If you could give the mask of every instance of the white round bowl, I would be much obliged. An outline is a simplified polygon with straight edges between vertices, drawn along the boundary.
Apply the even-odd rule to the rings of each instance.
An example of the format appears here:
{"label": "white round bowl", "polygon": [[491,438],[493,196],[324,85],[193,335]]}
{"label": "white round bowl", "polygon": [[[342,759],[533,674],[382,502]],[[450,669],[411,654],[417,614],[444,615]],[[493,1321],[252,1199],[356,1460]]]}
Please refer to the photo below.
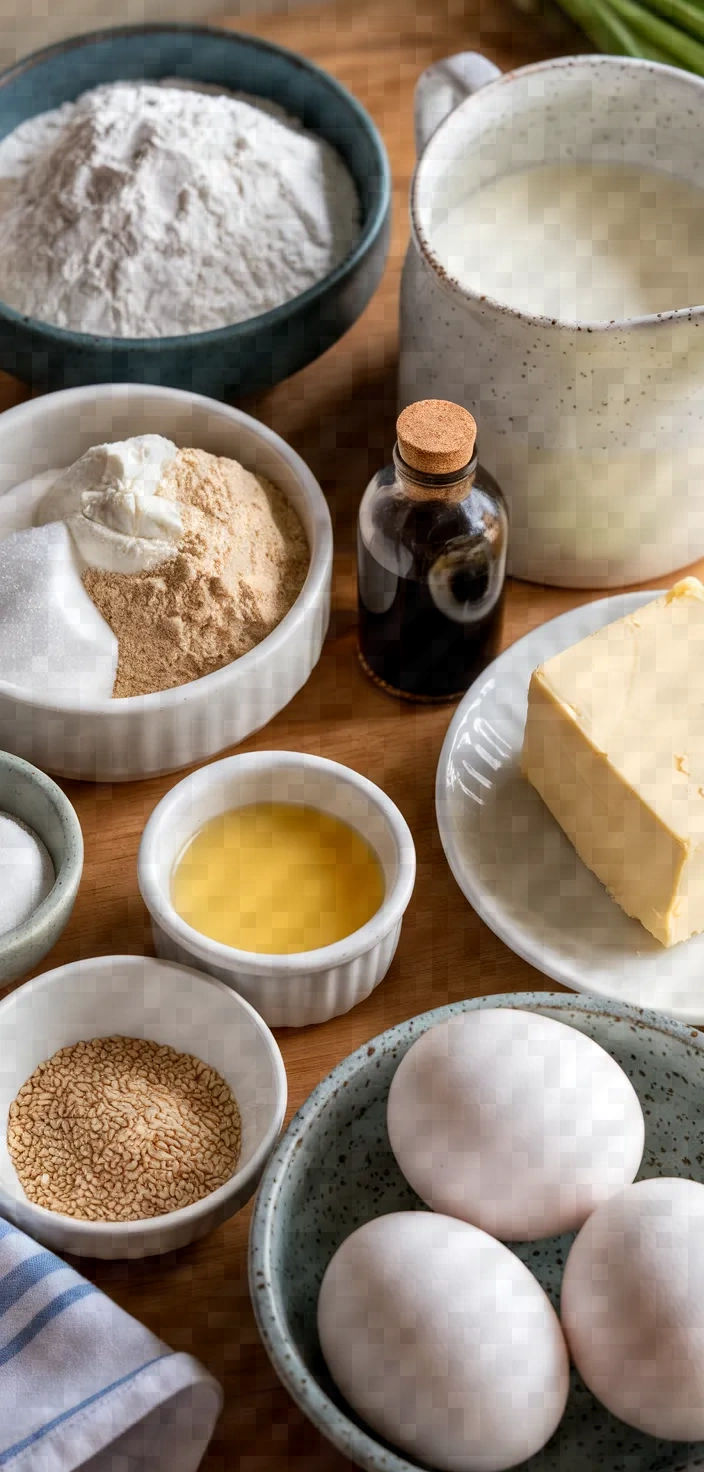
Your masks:
{"label": "white round bowl", "polygon": [[305,683],[318,660],[328,623],[332,564],[332,532],[328,507],[319,485],[301,458],[276,434],[243,412],[192,393],[155,386],[107,384],[62,391],[24,403],[0,416],[0,495],[47,469],[69,465],[93,445],[147,433],[160,433],[182,447],[191,446],[235,459],[274,482],[298,512],[308,538],[311,557],[307,579],[295,604],[276,629],[253,650],[212,674],[174,689],[144,696],[87,703],[75,697],[49,703],[0,681],[0,746],[44,769],[67,778],[114,782],[145,778],[191,765],[245,739],[279,712]]}
{"label": "white round bowl", "polygon": [[[198,972],[148,958],[129,956],[108,956],[72,963],[48,972],[24,984],[0,1002],[0,1215],[55,1251],[106,1259],[141,1258],[179,1248],[207,1233],[242,1208],[252,1196],[280,1132],[287,1103],[287,1078],[277,1043],[255,1010],[231,989]],[[8,1110],[19,1089],[41,1061],[74,1042],[112,1035],[146,1038],[194,1054],[220,1073],[235,1094],[242,1120],[242,1150],[237,1169],[229,1181],[201,1201],[161,1216],[127,1223],[100,1223],[76,1220],[35,1205],[27,1199],[8,1154],[6,1139]]]}
{"label": "white round bowl", "polygon": [[[138,882],[150,916],[157,954],[204,969],[244,995],[270,1025],[298,1027],[321,1022],[344,1013],[368,996],[386,975],[397,947],[403,916],[413,892],[416,863],[413,839],[403,816],[385,793],[358,773],[338,763],[314,756],[288,752],[260,752],[231,757],[203,768],[178,783],[158,804],[144,830],[138,856]],[[362,927],[341,941],[315,950],[289,955],[259,954],[230,947],[201,935],[178,915],[171,902],[170,887],[174,867],[186,844],[207,821],[232,808],[260,801],[279,801],[313,806],[348,823],[370,843],[382,865],[385,881],[385,898],[378,912]]]}

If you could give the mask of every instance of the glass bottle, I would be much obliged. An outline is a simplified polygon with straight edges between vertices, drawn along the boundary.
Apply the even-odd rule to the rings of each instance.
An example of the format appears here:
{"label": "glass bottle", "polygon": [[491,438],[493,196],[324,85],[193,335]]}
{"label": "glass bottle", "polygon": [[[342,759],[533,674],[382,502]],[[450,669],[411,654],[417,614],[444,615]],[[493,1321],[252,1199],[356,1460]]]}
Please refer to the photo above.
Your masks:
{"label": "glass bottle", "polygon": [[475,419],[462,407],[445,401],[428,400],[411,405],[399,416],[392,464],[378,472],[363,495],[358,518],[358,642],[360,662],[368,675],[386,691],[407,699],[428,702],[450,701],[461,696],[499,651],[502,631],[508,528],[505,500],[495,480],[477,464]]}

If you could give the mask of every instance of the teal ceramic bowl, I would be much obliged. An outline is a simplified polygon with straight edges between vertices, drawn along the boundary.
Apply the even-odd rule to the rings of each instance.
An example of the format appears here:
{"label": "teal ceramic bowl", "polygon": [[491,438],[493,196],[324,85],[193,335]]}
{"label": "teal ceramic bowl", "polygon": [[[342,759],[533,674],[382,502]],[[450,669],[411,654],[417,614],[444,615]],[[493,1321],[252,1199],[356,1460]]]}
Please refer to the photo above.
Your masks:
{"label": "teal ceramic bowl", "polygon": [[0,935],[0,986],[18,978],[37,966],[58,939],[70,917],[82,875],[84,850],[81,827],[74,808],[57,784],[43,772],[26,761],[3,751],[0,755],[0,813],[18,819],[35,832],[45,845],[54,864],[56,879],[50,892],[25,923]]}
{"label": "teal ceramic bowl", "polygon": [[73,38],[40,51],[0,74],[0,139],[31,116],[73,100],[93,86],[121,80],[186,79],[250,93],[278,104],[335,147],[353,175],[360,201],[362,224],[359,240],[347,258],[318,284],[277,309],[232,326],[189,336],[152,339],[109,338],[65,330],[22,315],[0,303],[0,367],[39,389],[58,389],[100,382],[141,382],[171,386],[218,398],[264,389],[304,367],[338,340],[362,313],[381,279],[387,254],[390,218],[390,172],[384,145],[372,120],[352,95],[334,79],[301,56],[251,36],[213,28],[162,24],[114,29]]}
{"label": "teal ceramic bowl", "polygon": [[[350,1460],[371,1472],[417,1472],[417,1466],[368,1430],[339,1395],[326,1370],[316,1332],[316,1300],[326,1266],[343,1239],[367,1220],[398,1210],[425,1209],[399,1171],[389,1145],[385,1122],[387,1094],[394,1072],[411,1043],[427,1029],[453,1015],[480,1007],[520,1007],[554,1017],[589,1035],[616,1058],[640,1096],[646,1123],[645,1153],[639,1179],[658,1175],[685,1176],[704,1182],[704,1157],[701,1120],[704,1101],[704,1034],[658,1014],[584,995],[532,993],[502,995],[465,1001],[425,1013],[382,1034],[343,1061],[308,1098],[279,1143],[262,1178],[250,1234],[250,1292],[262,1339],[279,1378],[311,1421]],[[633,1430],[600,1407],[574,1372],[567,1409],[560,1427],[543,1451],[521,1465],[526,1472],[678,1472],[704,1466],[704,1444],[665,1443]],[[563,1266],[574,1233],[544,1241],[510,1245],[537,1277],[557,1307]]]}

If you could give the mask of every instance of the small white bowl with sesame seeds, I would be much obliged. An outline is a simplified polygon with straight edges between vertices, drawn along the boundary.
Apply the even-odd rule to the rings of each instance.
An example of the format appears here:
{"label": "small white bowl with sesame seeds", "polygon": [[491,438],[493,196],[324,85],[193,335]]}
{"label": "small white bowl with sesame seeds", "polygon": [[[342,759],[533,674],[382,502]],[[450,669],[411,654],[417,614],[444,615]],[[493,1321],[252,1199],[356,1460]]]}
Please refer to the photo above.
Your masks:
{"label": "small white bowl with sesame seeds", "polygon": [[[239,1211],[252,1196],[282,1127],[287,1101],[287,1080],[281,1053],[270,1030],[248,1002],[219,980],[174,963],[134,956],[108,956],[71,963],[31,979],[0,1002],[0,1215],[54,1251],[105,1259],[140,1258],[177,1249],[202,1236]],[[27,1199],[6,1147],[10,1103],[38,1065],[60,1049],[80,1041],[116,1036],[147,1039],[195,1056],[220,1074],[237,1100],[241,1119],[241,1153],[234,1173],[224,1184],[193,1204],[148,1219],[120,1222],[88,1221],[49,1210]]]}

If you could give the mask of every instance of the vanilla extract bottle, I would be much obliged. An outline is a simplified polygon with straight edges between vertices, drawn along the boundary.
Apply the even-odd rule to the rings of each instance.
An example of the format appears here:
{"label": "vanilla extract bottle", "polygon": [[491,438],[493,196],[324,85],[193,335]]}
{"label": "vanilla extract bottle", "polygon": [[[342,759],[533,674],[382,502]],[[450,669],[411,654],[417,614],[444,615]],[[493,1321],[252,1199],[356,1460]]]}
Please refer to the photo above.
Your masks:
{"label": "vanilla extract bottle", "polygon": [[370,678],[391,694],[422,702],[448,702],[461,696],[500,650],[505,589],[508,519],[504,496],[493,478],[477,464],[475,419],[464,408],[446,401],[428,400],[410,405],[399,417],[392,463],[374,477],[362,498],[358,522],[358,641],[360,662]]}

